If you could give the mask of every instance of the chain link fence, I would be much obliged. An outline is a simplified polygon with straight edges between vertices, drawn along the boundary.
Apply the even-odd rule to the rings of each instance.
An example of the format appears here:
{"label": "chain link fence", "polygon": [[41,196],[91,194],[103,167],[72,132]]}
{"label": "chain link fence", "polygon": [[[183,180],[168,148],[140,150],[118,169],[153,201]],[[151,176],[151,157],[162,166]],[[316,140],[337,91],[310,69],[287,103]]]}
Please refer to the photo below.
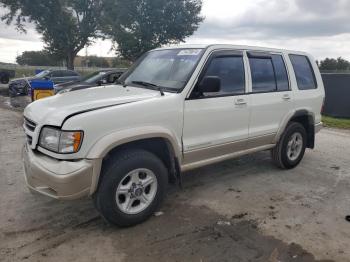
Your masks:
{"label": "chain link fence", "polygon": [[340,73],[339,71],[335,72],[326,72],[322,71],[322,76],[324,84],[326,97],[323,112],[324,115],[341,118],[350,118],[350,72],[344,71],[346,72]]}

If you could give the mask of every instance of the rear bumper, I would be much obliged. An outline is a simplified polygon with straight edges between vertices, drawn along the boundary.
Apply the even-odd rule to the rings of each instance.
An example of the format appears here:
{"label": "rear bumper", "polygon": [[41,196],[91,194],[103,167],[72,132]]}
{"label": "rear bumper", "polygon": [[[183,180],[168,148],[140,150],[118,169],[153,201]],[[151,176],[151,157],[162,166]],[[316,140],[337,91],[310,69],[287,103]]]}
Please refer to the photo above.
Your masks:
{"label": "rear bumper", "polygon": [[323,127],[323,123],[321,122],[315,125],[315,134],[319,132],[322,128]]}
{"label": "rear bumper", "polygon": [[27,185],[30,189],[53,198],[70,200],[84,197],[89,195],[92,181],[93,171],[93,161],[88,160],[70,161],[63,161],[54,159],[33,151],[26,144],[23,151],[23,157],[25,173],[25,177]]}

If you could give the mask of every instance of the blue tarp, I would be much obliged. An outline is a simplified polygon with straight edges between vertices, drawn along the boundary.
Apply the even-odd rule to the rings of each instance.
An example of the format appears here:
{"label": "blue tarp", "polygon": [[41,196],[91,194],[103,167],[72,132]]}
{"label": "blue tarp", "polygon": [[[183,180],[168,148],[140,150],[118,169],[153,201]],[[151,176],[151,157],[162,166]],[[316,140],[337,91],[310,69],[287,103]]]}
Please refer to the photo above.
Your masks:
{"label": "blue tarp", "polygon": [[52,81],[48,80],[32,80],[34,81],[30,81],[30,85],[32,89],[49,90],[55,89],[54,88],[54,83]]}

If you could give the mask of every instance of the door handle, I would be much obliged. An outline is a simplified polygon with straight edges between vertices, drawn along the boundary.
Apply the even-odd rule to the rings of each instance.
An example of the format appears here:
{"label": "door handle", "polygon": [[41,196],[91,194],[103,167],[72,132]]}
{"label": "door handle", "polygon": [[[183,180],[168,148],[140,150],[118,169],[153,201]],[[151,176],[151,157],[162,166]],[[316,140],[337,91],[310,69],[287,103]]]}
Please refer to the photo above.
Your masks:
{"label": "door handle", "polygon": [[290,95],[288,94],[284,94],[282,97],[282,99],[287,101],[291,99]]}
{"label": "door handle", "polygon": [[247,101],[243,98],[236,98],[235,101],[235,105],[243,105],[247,104]]}

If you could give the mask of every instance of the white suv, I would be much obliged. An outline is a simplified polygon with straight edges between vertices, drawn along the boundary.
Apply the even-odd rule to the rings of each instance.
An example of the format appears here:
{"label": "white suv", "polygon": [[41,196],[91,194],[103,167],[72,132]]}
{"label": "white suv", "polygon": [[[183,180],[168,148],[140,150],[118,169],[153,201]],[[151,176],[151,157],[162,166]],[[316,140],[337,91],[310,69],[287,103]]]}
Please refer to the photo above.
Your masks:
{"label": "white suv", "polygon": [[313,58],[306,53],[256,47],[223,45],[208,45],[157,49],[144,54],[120,80],[120,85],[105,86],[65,93],[34,102],[24,110],[24,127],[27,138],[24,155],[26,179],[30,189],[57,199],[73,199],[91,195],[98,210],[106,220],[120,226],[129,226],[142,222],[158,209],[166,193],[168,182],[181,182],[181,172],[231,158],[263,150],[271,150],[273,159],[279,167],[288,169],[297,166],[303,157],[306,148],[314,148],[315,134],[321,127],[321,117],[320,113],[324,98],[324,88],[318,68]]}

